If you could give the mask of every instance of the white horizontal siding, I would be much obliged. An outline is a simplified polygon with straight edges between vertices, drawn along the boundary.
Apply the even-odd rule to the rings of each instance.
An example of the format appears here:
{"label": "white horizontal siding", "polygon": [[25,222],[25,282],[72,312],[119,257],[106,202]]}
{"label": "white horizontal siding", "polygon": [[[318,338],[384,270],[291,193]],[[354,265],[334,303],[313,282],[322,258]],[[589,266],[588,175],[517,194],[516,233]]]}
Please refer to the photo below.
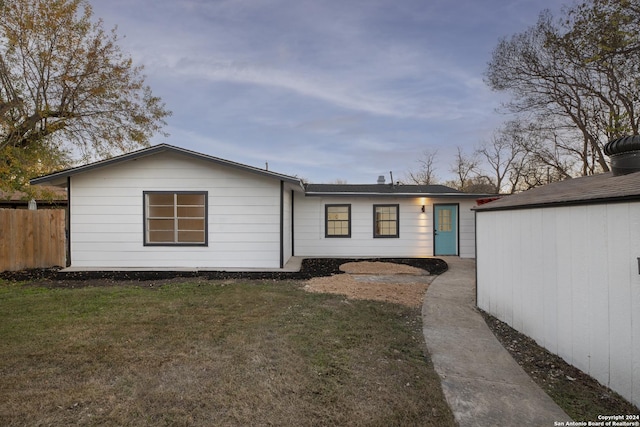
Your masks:
{"label": "white horizontal siding", "polygon": [[640,404],[640,278],[637,259],[640,255],[640,203],[619,203],[568,207],[490,212],[478,212],[477,217],[477,272],[478,306],[536,340],[540,344],[636,404]]}
{"label": "white horizontal siding", "polygon": [[139,256],[139,252],[103,252],[99,260],[83,255],[79,257],[78,263],[99,268],[133,268],[187,268],[224,270],[229,269],[269,269],[274,268],[272,256],[274,251],[263,252],[247,251],[225,252],[216,257],[217,265],[211,265],[211,256],[204,252],[183,251],[184,255],[176,259],[175,251],[161,252]]}
{"label": "white horizontal siding", "polygon": [[475,214],[472,209],[475,205],[475,201],[461,200],[459,203],[459,231],[460,235],[459,240],[459,256],[462,258],[475,258]]}
{"label": "white horizontal siding", "polygon": [[[460,204],[459,214],[460,226],[460,246],[459,251],[461,256],[473,257],[475,253],[474,214],[471,210],[474,202],[463,200],[442,200],[415,197],[417,198],[307,197],[296,195],[295,204],[295,255],[311,257],[424,257],[433,256],[433,203]],[[374,204],[398,204],[400,212],[399,217],[400,224],[399,238],[373,238],[373,208]],[[326,204],[351,204],[351,238],[325,238],[325,208]],[[420,209],[424,204],[425,212]]]}
{"label": "white horizontal siding", "polygon": [[[186,267],[209,268],[278,268],[280,258],[280,181],[178,155],[160,154],[73,176],[71,182],[71,253],[72,267]],[[143,237],[143,191],[208,191],[208,247],[144,246]]]}

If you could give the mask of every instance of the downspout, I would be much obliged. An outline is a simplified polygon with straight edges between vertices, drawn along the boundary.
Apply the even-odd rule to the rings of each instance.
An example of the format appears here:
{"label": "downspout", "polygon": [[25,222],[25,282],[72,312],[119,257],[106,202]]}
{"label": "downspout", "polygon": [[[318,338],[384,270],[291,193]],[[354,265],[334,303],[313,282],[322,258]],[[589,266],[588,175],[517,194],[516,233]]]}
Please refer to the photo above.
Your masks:
{"label": "downspout", "polygon": [[475,281],[475,307],[478,308],[478,254],[478,245],[477,240],[478,236],[477,227],[477,218],[478,212],[474,211],[474,236],[475,256],[476,268],[474,269]]}
{"label": "downspout", "polygon": [[294,232],[295,234],[294,221],[294,190],[291,190],[291,252],[292,250],[291,255],[295,257],[295,239]]}
{"label": "downspout", "polygon": [[279,263],[281,270],[284,266],[284,181],[281,180],[280,183],[280,263]]}
{"label": "downspout", "polygon": [[461,227],[461,212],[460,203],[456,203],[456,232],[457,236],[456,251],[458,257],[460,258],[461,256],[460,235]]}
{"label": "downspout", "polygon": [[65,229],[66,251],[66,267],[71,267],[71,178],[69,175],[67,178],[67,205],[65,211]]}

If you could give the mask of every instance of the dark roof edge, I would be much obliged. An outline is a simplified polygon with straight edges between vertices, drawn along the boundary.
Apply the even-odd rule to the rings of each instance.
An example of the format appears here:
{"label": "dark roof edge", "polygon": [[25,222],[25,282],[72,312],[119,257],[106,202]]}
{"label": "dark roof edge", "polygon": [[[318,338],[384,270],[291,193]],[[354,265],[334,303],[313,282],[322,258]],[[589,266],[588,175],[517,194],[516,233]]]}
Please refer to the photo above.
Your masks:
{"label": "dark roof edge", "polygon": [[486,194],[455,193],[400,193],[378,192],[311,192],[307,190],[304,195],[311,197],[334,196],[338,197],[343,196],[347,196],[352,197],[356,196],[361,197],[369,197],[376,196],[409,198],[422,197],[435,198],[439,197],[446,198],[470,198],[474,199],[491,196]]}
{"label": "dark roof edge", "polygon": [[586,199],[563,201],[556,202],[538,203],[524,204],[520,205],[504,206],[491,207],[491,202],[471,209],[477,212],[502,211],[544,208],[565,207],[569,206],[586,205],[629,202],[632,201],[640,200],[640,195],[629,195],[627,196],[607,197],[591,199]]}
{"label": "dark roof edge", "polygon": [[171,145],[167,144],[160,144],[158,145],[146,148],[111,158],[72,168],[35,178],[30,180],[30,184],[35,185],[44,183],[100,168],[126,161],[145,157],[162,152],[169,151],[185,155],[192,158],[209,161],[236,169],[246,171],[300,185],[301,188],[304,188],[301,180],[298,178],[265,170],[235,162],[200,153]]}

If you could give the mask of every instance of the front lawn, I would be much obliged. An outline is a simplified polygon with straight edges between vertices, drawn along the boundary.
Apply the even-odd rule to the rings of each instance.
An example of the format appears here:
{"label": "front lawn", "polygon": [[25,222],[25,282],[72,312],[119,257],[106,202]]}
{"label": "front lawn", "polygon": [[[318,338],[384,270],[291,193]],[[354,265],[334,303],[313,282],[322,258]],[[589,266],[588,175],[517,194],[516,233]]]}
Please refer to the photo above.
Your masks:
{"label": "front lawn", "polygon": [[441,392],[440,382],[426,355],[419,310],[381,302],[347,300],[342,296],[306,293],[296,281],[208,280],[193,278],[162,285],[91,287],[72,289],[33,286],[0,280],[0,425],[111,425],[116,426],[309,425],[454,426],[453,418]]}

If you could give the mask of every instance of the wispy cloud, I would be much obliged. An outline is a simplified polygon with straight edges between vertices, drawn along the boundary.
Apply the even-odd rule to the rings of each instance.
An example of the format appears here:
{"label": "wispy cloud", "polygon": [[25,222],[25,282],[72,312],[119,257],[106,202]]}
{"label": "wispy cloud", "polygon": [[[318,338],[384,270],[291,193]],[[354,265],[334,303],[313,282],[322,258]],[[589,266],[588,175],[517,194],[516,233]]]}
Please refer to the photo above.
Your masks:
{"label": "wispy cloud", "polygon": [[417,19],[406,29],[389,26],[383,13],[404,15],[410,12],[387,2],[357,2],[336,3],[268,1],[262,2],[230,0],[219,2],[192,1],[175,3],[181,6],[155,8],[150,15],[153,20],[162,20],[160,13],[173,13],[173,20],[169,26],[150,25],[144,28],[155,43],[138,48],[148,68],[162,72],[177,85],[183,79],[194,79],[218,84],[225,83],[253,85],[289,91],[299,96],[322,101],[338,108],[391,117],[447,120],[460,115],[454,102],[445,102],[447,86],[459,93],[465,90],[472,78],[446,58],[439,57],[436,49],[438,40],[427,32],[419,33],[424,39],[415,38],[414,34],[427,18]]}
{"label": "wispy cloud", "polygon": [[501,98],[486,87],[481,76],[498,37],[509,35],[535,22],[541,8],[558,7],[557,0],[462,0],[455,2],[447,0],[294,0],[111,0],[107,2],[94,0],[95,15],[105,18],[106,26],[119,25],[118,33],[128,37],[122,42],[136,62],[144,64],[152,86],[174,112],[170,120],[171,143],[257,166],[269,162],[274,168],[283,167],[283,173],[300,173],[320,182],[319,175],[369,183],[372,173],[412,167],[422,147],[429,145],[441,147],[442,163],[448,163],[447,154],[457,145],[470,148],[484,138],[503,119],[493,112]]}
{"label": "wispy cloud", "polygon": [[313,67],[301,67],[296,64],[274,63],[260,63],[216,56],[206,58],[165,54],[154,58],[154,66],[166,69],[169,77],[177,80],[194,79],[216,84],[229,83],[262,86],[291,92],[299,96],[320,100],[339,108],[391,117],[449,120],[459,116],[470,104],[463,99],[484,90],[481,79],[451,65],[445,69],[431,67],[429,58],[414,58],[415,62],[410,64],[411,53],[405,56],[392,53],[381,59],[379,53],[375,59],[359,68],[351,65],[344,70],[332,72]]}

